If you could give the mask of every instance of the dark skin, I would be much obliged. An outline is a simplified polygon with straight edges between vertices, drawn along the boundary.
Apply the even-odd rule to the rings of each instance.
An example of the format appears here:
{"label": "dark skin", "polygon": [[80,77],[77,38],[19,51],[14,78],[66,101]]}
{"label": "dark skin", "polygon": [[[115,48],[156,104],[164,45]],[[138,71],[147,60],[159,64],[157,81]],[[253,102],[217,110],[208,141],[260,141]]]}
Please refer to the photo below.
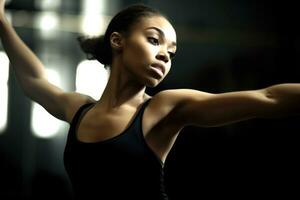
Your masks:
{"label": "dark skin", "polygon": [[165,78],[171,67],[171,58],[176,50],[176,32],[168,20],[161,16],[145,17],[131,27],[129,34],[123,35],[117,32],[111,34],[110,40],[113,51],[113,58],[111,68],[111,74],[107,85],[99,101],[95,100],[88,96],[73,92],[66,92],[48,82],[43,64],[39,60],[29,48],[23,43],[5,17],[4,0],[0,0],[0,35],[5,51],[9,57],[19,83],[27,96],[44,107],[48,112],[59,119],[70,122],[80,106],[89,102],[96,103],[87,113],[81,121],[77,134],[78,139],[83,142],[94,142],[106,140],[119,134],[128,126],[143,102],[150,98],[152,98],[144,113],[142,126],[146,142],[159,158],[164,162],[180,131],[187,125],[193,125],[205,127],[220,126],[240,121],[259,117],[260,118],[279,117],[290,115],[299,114],[300,90],[300,84],[280,84],[256,90],[242,91],[215,94],[189,89],[178,89],[161,91],[152,97],[145,93],[146,87],[155,87]]}

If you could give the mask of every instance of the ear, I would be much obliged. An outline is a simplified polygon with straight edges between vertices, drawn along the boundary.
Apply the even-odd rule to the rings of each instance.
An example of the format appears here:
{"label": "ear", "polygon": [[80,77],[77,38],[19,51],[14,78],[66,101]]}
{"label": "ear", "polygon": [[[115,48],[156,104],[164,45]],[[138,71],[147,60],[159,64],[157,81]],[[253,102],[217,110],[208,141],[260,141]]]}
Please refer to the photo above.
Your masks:
{"label": "ear", "polygon": [[118,32],[113,32],[110,37],[110,41],[112,48],[113,49],[120,50],[122,48],[123,44],[123,39],[122,35]]}

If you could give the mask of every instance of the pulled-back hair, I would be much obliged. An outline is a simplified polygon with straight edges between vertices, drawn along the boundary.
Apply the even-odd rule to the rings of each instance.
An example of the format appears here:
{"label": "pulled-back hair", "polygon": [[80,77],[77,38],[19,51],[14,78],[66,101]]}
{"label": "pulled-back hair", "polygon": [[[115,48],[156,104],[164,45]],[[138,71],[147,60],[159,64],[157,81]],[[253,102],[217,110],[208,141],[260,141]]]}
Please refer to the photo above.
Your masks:
{"label": "pulled-back hair", "polygon": [[163,16],[158,10],[142,4],[134,4],[122,10],[113,17],[108,26],[106,30],[104,35],[97,37],[93,37],[89,38],[85,37],[80,37],[78,38],[80,45],[82,49],[86,54],[88,59],[92,60],[93,59],[97,60],[101,63],[106,66],[111,65],[112,61],[112,49],[110,43],[110,37],[113,32],[125,33],[129,31],[133,24],[134,24],[143,17]]}

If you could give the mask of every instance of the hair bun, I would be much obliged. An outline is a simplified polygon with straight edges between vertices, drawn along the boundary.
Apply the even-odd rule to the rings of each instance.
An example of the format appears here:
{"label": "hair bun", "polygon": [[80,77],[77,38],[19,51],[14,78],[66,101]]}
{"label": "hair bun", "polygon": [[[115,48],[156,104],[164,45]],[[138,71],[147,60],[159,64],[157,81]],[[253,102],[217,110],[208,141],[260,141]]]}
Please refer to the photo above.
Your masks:
{"label": "hair bun", "polygon": [[104,36],[95,37],[91,37],[81,36],[79,38],[78,36],[78,41],[82,50],[86,53],[87,59],[92,60],[97,60],[104,65],[109,65],[111,60],[109,52],[110,51],[108,47],[107,49],[104,40]]}

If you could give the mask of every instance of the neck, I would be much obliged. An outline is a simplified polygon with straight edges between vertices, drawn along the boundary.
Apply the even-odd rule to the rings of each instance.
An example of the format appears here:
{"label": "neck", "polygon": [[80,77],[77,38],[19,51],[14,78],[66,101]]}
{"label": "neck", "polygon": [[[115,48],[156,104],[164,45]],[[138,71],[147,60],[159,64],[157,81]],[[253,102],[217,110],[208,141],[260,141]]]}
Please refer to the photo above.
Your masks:
{"label": "neck", "polygon": [[107,108],[116,108],[121,106],[125,104],[130,105],[135,107],[139,105],[143,102],[149,97],[145,92],[146,86],[139,83],[134,79],[132,77],[131,73],[126,70],[125,67],[117,64],[112,64],[111,71],[109,79],[105,89],[99,101],[99,102]]}

